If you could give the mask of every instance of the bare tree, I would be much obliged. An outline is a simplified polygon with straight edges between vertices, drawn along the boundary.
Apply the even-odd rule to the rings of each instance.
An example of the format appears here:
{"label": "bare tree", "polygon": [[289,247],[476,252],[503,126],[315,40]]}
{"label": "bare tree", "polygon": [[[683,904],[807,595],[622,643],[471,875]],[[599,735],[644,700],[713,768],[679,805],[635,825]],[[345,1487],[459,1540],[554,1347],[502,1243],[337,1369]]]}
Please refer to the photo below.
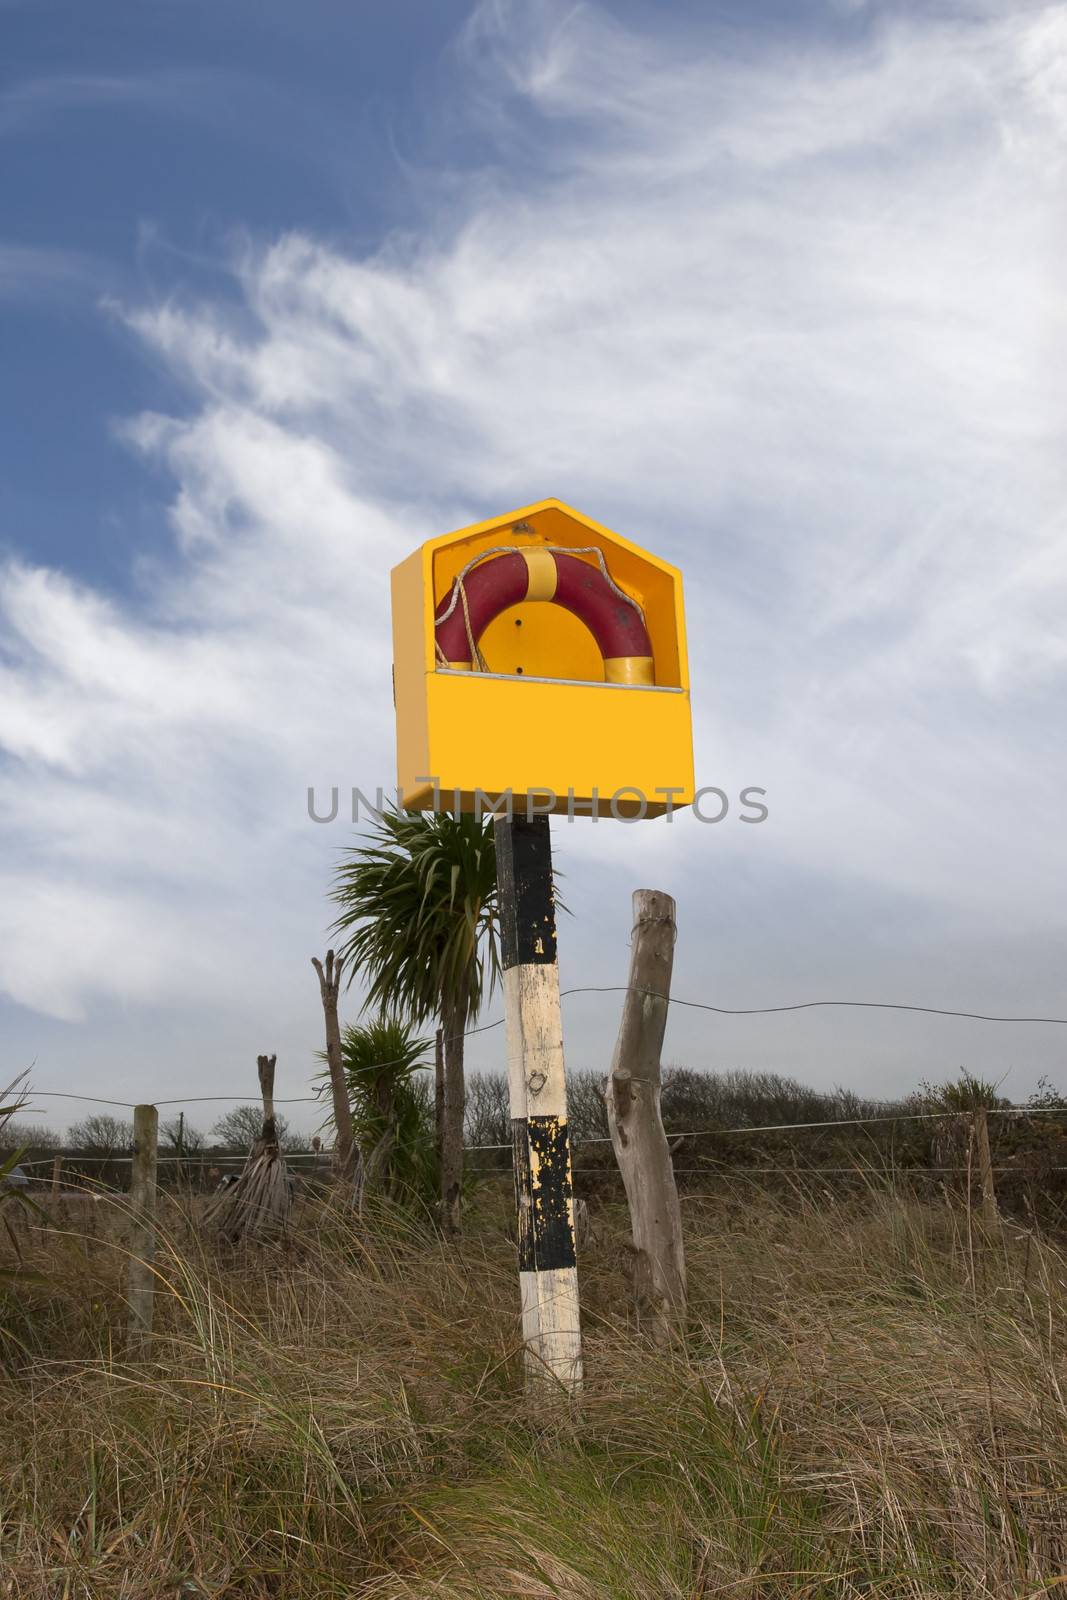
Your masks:
{"label": "bare tree", "polygon": [[[261,1135],[263,1116],[261,1107],[250,1103],[234,1107],[217,1120],[211,1131],[215,1142],[227,1148],[249,1150]],[[287,1119],[281,1115],[275,1115],[275,1128],[277,1141],[282,1151],[291,1152],[303,1150],[306,1144],[305,1136],[301,1133],[291,1130]]]}
{"label": "bare tree", "polygon": [[25,1123],[18,1116],[0,1125],[0,1150],[6,1153],[15,1150],[53,1150],[63,1143],[59,1133],[43,1124],[37,1123]]}
{"label": "bare tree", "polygon": [[70,1126],[67,1135],[67,1144],[73,1149],[97,1156],[110,1156],[118,1152],[129,1152],[133,1142],[133,1125],[108,1114],[93,1114]]}
{"label": "bare tree", "polygon": [[466,1083],[465,1132],[468,1147],[506,1145],[509,1161],[512,1141],[512,1130],[507,1079],[503,1074],[476,1072],[468,1077]]}
{"label": "bare tree", "polygon": [[205,1135],[179,1118],[175,1118],[159,1126],[159,1146],[180,1155],[192,1155],[201,1151],[205,1143]]}
{"label": "bare tree", "polygon": [[343,959],[337,959],[331,948],[326,955],[325,965],[316,957],[310,958],[318,976],[324,1015],[326,1042],[326,1057],[330,1083],[336,1139],[336,1158],[339,1175],[343,1180],[351,1183],[358,1201],[362,1185],[362,1162],[360,1149],[355,1139],[346,1078],[343,1064],[339,1014],[339,992],[343,969]]}

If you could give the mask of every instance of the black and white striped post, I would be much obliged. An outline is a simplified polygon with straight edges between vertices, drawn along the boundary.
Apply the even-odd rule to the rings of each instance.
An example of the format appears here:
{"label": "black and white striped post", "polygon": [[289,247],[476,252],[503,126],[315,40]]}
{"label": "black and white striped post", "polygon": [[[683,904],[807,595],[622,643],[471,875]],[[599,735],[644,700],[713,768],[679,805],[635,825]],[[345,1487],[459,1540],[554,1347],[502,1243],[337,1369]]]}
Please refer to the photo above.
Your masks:
{"label": "black and white striped post", "polygon": [[495,829],[506,1018],[508,1078],[514,1155],[520,1288],[527,1385],[554,1380],[572,1394],[581,1387],[582,1367],[571,1164],[567,1117],[549,818],[497,817]]}

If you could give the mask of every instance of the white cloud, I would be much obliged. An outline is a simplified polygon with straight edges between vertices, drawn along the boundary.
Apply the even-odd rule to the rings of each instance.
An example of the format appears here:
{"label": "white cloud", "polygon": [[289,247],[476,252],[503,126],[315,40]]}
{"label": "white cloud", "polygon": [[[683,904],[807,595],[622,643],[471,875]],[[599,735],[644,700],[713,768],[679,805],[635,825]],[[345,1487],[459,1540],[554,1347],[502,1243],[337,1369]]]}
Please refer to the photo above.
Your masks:
{"label": "white cloud", "polygon": [[[243,248],[233,266],[244,304],[144,304],[122,315],[193,396],[189,416],[128,419],[127,442],[172,473],[175,563],[142,570],[143,605],[128,607],[20,563],[0,577],[0,738],[12,757],[0,798],[17,851],[6,903],[20,907],[0,981],[20,1002],[69,1017],[111,1001],[221,1003],[215,979],[234,940],[261,953],[263,976],[239,1002],[251,1011],[297,993],[326,915],[321,898],[337,833],[306,823],[304,786],[389,779],[387,568],[426,535],[554,492],[659,549],[686,569],[702,775],[733,790],[757,782],[771,791],[772,819],[763,829],[676,830],[595,829],[563,841],[579,905],[605,862],[663,866],[698,902],[754,870],[781,872],[782,913],[760,937],[766,990],[791,980],[790,940],[813,938],[842,960],[818,908],[789,899],[802,873],[882,917],[906,899],[930,944],[975,922],[1041,943],[1061,927],[1063,753],[1043,733],[1065,672],[1063,232],[1060,206],[1067,85],[1067,15],[1060,5],[968,18],[899,17],[870,28],[862,45],[780,44],[765,30],[742,48],[707,28],[684,43],[632,35],[594,6],[481,7],[464,37],[457,97],[478,121],[488,160],[454,210],[428,208],[424,230],[359,261],[303,235]],[[57,997],[43,974],[54,922],[92,925]],[[876,931],[868,951],[869,990],[888,963]],[[196,925],[196,960],[175,958]],[[590,923],[567,932],[585,950]]]}

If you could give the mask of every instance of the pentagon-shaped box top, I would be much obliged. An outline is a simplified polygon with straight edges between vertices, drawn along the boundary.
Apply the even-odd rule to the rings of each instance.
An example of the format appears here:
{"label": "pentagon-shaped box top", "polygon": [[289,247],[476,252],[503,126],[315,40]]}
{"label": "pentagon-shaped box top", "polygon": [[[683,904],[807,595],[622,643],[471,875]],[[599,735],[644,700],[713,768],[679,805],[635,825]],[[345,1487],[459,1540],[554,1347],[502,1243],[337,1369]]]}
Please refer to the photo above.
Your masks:
{"label": "pentagon-shaped box top", "polygon": [[681,578],[678,569],[557,500],[552,499],[426,542],[392,572],[395,701],[397,720],[398,786],[406,809],[488,809],[487,797],[537,795],[540,810],[555,796],[554,811],[653,816],[693,799],[692,737]]}

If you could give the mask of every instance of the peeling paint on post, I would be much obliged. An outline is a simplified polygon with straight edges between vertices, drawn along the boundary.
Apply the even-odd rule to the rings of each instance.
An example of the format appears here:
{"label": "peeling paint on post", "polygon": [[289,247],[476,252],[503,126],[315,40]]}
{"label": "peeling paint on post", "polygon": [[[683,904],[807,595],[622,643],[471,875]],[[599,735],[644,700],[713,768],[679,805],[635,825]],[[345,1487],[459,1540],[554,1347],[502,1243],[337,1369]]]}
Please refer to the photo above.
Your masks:
{"label": "peeling paint on post", "polygon": [[572,1394],[581,1387],[582,1372],[571,1166],[567,1120],[549,824],[547,817],[499,819],[495,823],[505,996],[509,1090],[513,1136],[521,1305],[528,1385],[554,1379]]}

